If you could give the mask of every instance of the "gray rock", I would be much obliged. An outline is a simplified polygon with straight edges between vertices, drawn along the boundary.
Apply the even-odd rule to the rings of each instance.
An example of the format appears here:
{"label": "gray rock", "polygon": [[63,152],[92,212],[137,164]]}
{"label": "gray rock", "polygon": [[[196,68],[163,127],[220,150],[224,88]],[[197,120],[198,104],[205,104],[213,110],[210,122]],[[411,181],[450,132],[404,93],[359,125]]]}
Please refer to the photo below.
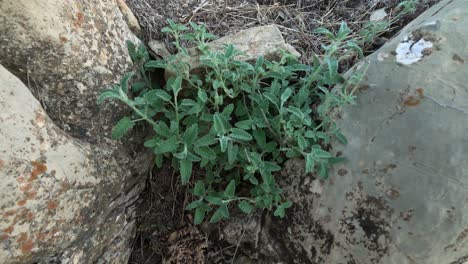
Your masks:
{"label": "gray rock", "polygon": [[154,57],[165,58],[169,56],[170,56],[170,52],[168,50],[166,46],[163,42],[155,40],[152,40],[148,42],[148,45],[150,49],[150,51]]}
{"label": "gray rock", "polygon": [[[303,162],[295,160],[288,162],[283,172],[283,185],[294,206],[287,214],[286,224],[278,232],[296,263],[373,264],[412,264],[416,263],[433,264],[448,263],[459,264],[468,262],[468,136],[468,74],[468,2],[464,0],[446,0],[433,7],[410,24],[395,38],[356,67],[356,71],[367,71],[357,94],[357,104],[343,108],[338,124],[350,142],[347,146],[333,143],[333,151],[342,153],[350,161],[334,168],[330,178],[323,182],[303,173]],[[415,53],[417,58],[409,63],[402,63],[398,55],[400,47],[409,42],[415,43],[407,51]],[[430,47],[414,47],[419,43],[431,43]]]}
{"label": "gray rock", "polygon": [[[144,186],[144,181],[151,159],[145,152],[109,139],[111,128],[120,117],[129,111],[117,104],[96,105],[96,100],[100,92],[105,86],[118,82],[124,72],[129,71],[131,65],[124,40],[138,41],[125,23],[115,2],[110,0],[74,1],[53,0],[47,1],[5,0],[0,2],[0,104],[0,206],[1,210],[0,227],[0,263],[127,263],[135,231],[135,201]],[[135,135],[133,142],[140,145],[144,135]]]}

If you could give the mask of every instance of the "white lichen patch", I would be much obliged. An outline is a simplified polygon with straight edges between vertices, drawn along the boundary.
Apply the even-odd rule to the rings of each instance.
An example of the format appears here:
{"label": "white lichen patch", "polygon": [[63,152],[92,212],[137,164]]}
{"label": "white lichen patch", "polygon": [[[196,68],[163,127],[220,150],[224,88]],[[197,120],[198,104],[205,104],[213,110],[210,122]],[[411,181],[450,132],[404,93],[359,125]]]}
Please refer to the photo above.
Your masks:
{"label": "white lichen patch", "polygon": [[400,42],[396,49],[396,54],[397,52],[396,58],[397,62],[401,64],[408,65],[415,63],[421,60],[425,56],[424,51],[433,47],[433,43],[422,38],[416,41],[411,36],[407,37],[401,42]]}

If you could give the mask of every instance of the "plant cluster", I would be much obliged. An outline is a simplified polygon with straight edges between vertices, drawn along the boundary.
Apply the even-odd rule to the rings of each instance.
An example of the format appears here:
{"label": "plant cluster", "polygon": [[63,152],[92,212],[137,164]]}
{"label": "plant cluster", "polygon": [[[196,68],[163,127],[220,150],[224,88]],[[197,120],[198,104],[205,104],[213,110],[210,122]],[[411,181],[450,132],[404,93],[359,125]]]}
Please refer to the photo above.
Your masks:
{"label": "plant cluster", "polygon": [[[144,47],[128,43],[129,53],[138,70],[124,75],[120,83],[102,93],[99,100],[112,99],[120,100],[133,110],[133,115],[124,117],[117,123],[112,132],[112,138],[120,139],[138,122],[145,121],[154,129],[154,135],[143,144],[154,151],[156,165],[160,167],[166,159],[179,172],[182,184],[189,184],[195,167],[204,170],[204,177],[198,177],[191,190],[196,199],[187,206],[186,210],[194,210],[194,222],[199,225],[208,215],[212,223],[230,216],[230,208],[237,206],[243,213],[249,213],[255,208],[274,210],[274,216],[284,217],[285,210],[293,204],[284,200],[281,189],[277,184],[274,176],[281,168],[282,163],[287,159],[302,156],[305,160],[305,172],[315,172],[323,179],[327,178],[330,165],[340,161],[342,157],[334,157],[326,147],[334,137],[346,145],[346,139],[329,115],[330,110],[354,102],[353,87],[361,79],[358,73],[345,80],[339,72],[340,61],[350,55],[362,54],[359,43],[349,39],[350,29],[343,22],[336,34],[322,27],[315,32],[327,35],[331,42],[323,46],[324,54],[314,57],[312,65],[301,64],[293,55],[283,52],[280,59],[272,62],[261,57],[251,63],[240,60],[243,54],[230,44],[220,51],[210,50],[208,42],[216,37],[206,31],[206,26],[190,23],[190,28],[168,20],[169,26],[161,30],[172,36],[178,53],[162,60],[152,60]],[[187,62],[189,55],[187,45],[193,45],[202,55],[198,58],[204,72],[195,75]],[[156,68],[161,68],[173,74],[162,87],[151,81],[150,74]],[[366,34],[376,35],[377,30]]]}

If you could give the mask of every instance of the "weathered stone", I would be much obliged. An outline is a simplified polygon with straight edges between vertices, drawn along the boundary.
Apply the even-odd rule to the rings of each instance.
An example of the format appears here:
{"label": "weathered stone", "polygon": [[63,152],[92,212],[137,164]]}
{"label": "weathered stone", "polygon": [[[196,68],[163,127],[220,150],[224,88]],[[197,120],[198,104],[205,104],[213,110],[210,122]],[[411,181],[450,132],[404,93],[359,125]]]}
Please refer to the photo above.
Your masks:
{"label": "weathered stone", "polygon": [[[220,51],[224,49],[225,45],[230,44],[234,45],[237,49],[245,54],[237,58],[244,61],[255,61],[260,56],[262,56],[269,60],[275,60],[280,58],[281,52],[283,50],[292,54],[297,57],[301,56],[291,45],[287,44],[282,36],[280,31],[276,25],[268,25],[266,26],[260,26],[241,31],[235,34],[220,38],[209,43],[209,49],[213,51]],[[192,48],[188,50],[190,57],[186,59],[184,58],[184,62],[188,63],[192,71],[196,72],[200,67],[200,51],[196,48]],[[172,76],[173,72],[166,71],[166,78]]]}
{"label": "weathered stone", "polygon": [[[468,138],[465,133],[468,129],[468,48],[468,2],[464,0],[446,0],[430,9],[409,25],[395,38],[355,68],[359,71],[367,70],[363,81],[358,89],[356,105],[345,107],[341,112],[338,125],[349,140],[349,144],[345,146],[333,142],[333,149],[348,158],[348,162],[334,168],[329,180],[321,181],[303,173],[303,161],[290,161],[283,172],[283,183],[287,196],[295,203],[277,232],[297,263],[322,263],[347,264],[352,263],[411,264],[415,263],[436,264],[444,263],[459,264],[468,262],[468,177]],[[398,63],[397,50],[402,43],[410,41],[417,43],[422,40],[431,43],[433,47],[421,49],[419,59],[406,64]]]}
{"label": "weathered stone", "polygon": [[137,19],[133,13],[127,5],[125,0],[117,0],[117,4],[124,18],[124,19],[131,30],[136,34],[142,33],[141,32],[141,28]]}
{"label": "weathered stone", "polygon": [[152,40],[148,42],[148,45],[150,49],[150,51],[154,57],[165,58],[169,56],[170,56],[170,52],[168,50],[166,46],[163,42],[155,40]]}
{"label": "weathered stone", "polygon": [[[131,65],[124,40],[138,41],[125,23],[115,1],[106,0],[76,1],[51,0],[47,1],[15,0],[0,1],[0,66],[0,243],[0,263],[125,263],[128,259],[135,230],[134,219],[134,202],[144,186],[143,182],[150,162],[150,156],[131,145],[127,146],[108,138],[113,124],[128,110],[116,104],[96,105],[96,98],[105,86],[118,82],[121,75],[130,69]],[[136,135],[128,138],[140,146],[143,135]]]}

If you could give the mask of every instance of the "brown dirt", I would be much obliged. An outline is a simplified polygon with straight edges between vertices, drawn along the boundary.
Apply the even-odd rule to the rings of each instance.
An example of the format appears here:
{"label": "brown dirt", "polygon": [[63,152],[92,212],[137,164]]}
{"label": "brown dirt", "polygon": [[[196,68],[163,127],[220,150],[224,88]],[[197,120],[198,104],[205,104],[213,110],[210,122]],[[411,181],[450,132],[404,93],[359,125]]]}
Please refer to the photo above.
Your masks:
{"label": "brown dirt", "polygon": [[[292,44],[302,55],[304,62],[308,61],[312,54],[320,54],[320,45],[326,40],[322,37],[312,33],[316,28],[321,27],[336,29],[342,21],[346,21],[352,30],[358,31],[369,18],[370,14],[376,9],[385,8],[391,17],[396,13],[395,9],[400,0],[216,0],[127,0],[128,4],[138,19],[144,32],[140,37],[146,42],[151,39],[162,40],[170,47],[170,39],[159,31],[166,25],[165,19],[169,18],[179,23],[185,23],[192,21],[206,24],[209,31],[219,36],[228,35],[243,29],[261,25],[274,24],[278,25],[288,43]],[[178,177],[168,165],[161,169],[156,169],[151,173],[147,182],[147,187],[138,202],[138,213],[137,217],[138,227],[137,236],[134,242],[134,250],[129,262],[133,264],[148,263],[162,263],[164,258],[170,257],[174,250],[173,237],[184,233],[192,237],[178,240],[189,241],[185,244],[190,245],[194,241],[198,243],[194,248],[204,248],[207,258],[203,262],[214,263],[226,263],[223,254],[223,247],[217,242],[209,240],[207,249],[204,243],[208,240],[204,235],[193,229],[191,215],[182,209],[191,200],[186,187],[181,187]],[[401,20],[374,45],[368,47],[367,53],[371,53],[422,12],[441,0],[421,0],[416,13],[408,16]]]}

